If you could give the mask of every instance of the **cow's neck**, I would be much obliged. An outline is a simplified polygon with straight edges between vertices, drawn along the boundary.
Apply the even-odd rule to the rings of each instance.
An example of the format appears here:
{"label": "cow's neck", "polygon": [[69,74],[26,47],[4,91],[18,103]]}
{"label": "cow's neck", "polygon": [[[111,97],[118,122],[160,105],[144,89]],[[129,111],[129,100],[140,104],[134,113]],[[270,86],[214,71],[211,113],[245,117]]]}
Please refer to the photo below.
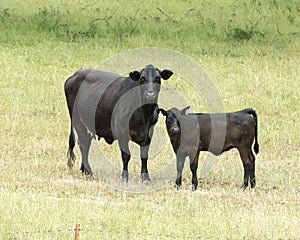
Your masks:
{"label": "cow's neck", "polygon": [[145,124],[152,123],[154,116],[154,110],[155,112],[157,108],[157,104],[156,103],[153,103],[149,104],[143,105],[137,109],[135,113],[136,113],[136,117],[140,118],[141,122],[141,123]]}
{"label": "cow's neck", "polygon": [[140,107],[139,109],[140,113],[144,114],[148,116],[153,113],[156,109],[157,108],[157,104],[156,103],[152,103],[150,104],[146,104]]}

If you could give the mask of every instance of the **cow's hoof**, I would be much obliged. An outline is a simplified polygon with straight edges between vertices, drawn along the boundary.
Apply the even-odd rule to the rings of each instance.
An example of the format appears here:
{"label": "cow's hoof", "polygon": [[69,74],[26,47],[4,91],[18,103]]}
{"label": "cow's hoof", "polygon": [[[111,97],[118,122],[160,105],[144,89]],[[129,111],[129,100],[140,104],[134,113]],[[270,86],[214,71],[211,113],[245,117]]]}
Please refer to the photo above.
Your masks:
{"label": "cow's hoof", "polygon": [[128,182],[128,180],[129,176],[128,171],[123,170],[122,174],[121,178],[122,176],[122,182],[125,184],[129,183]]}
{"label": "cow's hoof", "polygon": [[75,159],[68,159],[67,166],[70,168],[68,169],[73,169],[73,167],[75,163]]}
{"label": "cow's hoof", "polygon": [[151,183],[151,180],[148,173],[143,173],[141,174],[142,182],[147,185]]}
{"label": "cow's hoof", "polygon": [[86,175],[87,176],[92,176],[92,172],[82,166],[80,170],[81,170],[82,174]]}
{"label": "cow's hoof", "polygon": [[175,183],[175,187],[174,185],[176,191],[178,192],[180,190],[180,186],[176,184]]}
{"label": "cow's hoof", "polygon": [[196,191],[197,188],[198,187],[193,184],[191,189],[193,192]]}
{"label": "cow's hoof", "polygon": [[92,177],[93,176],[92,172],[88,171],[89,170],[85,170],[83,171],[82,171],[84,175],[88,177]]}
{"label": "cow's hoof", "polygon": [[150,185],[151,184],[151,180],[144,180],[141,182],[145,185]]}
{"label": "cow's hoof", "polygon": [[72,151],[68,151],[67,156],[68,161],[67,164],[70,170],[71,169],[72,169],[75,163],[76,158],[73,152]]}

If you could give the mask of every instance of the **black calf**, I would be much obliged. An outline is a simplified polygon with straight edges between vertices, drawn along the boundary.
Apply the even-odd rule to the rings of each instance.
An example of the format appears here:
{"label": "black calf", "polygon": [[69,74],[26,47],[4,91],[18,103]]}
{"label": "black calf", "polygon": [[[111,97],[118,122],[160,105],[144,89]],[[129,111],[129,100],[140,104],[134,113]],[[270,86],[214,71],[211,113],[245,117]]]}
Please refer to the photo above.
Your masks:
{"label": "black calf", "polygon": [[246,188],[250,179],[251,188],[254,188],[256,184],[255,175],[255,156],[252,150],[252,145],[254,141],[254,151],[257,155],[259,151],[259,145],[257,139],[257,116],[255,111],[249,108],[237,112],[225,113],[204,114],[200,113],[188,114],[189,107],[180,110],[173,108],[169,110],[158,109],[166,118],[166,125],[168,133],[173,149],[176,154],[177,164],[177,173],[176,184],[178,188],[181,184],[182,180],[182,172],[186,156],[190,157],[190,169],[192,173],[192,182],[193,190],[196,190],[198,183],[197,175],[198,161],[200,151],[208,151],[218,156],[218,155],[233,148],[237,148],[244,166],[244,187]]}

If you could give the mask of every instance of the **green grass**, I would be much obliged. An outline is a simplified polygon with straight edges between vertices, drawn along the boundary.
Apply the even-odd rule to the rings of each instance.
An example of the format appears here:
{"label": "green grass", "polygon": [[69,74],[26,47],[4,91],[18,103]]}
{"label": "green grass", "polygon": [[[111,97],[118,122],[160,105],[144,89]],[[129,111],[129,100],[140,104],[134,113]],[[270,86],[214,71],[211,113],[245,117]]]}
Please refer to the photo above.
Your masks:
{"label": "green grass", "polygon": [[[300,237],[300,190],[299,186],[300,112],[300,70],[299,66],[300,54],[300,5],[298,1],[200,1],[98,1],[33,1],[15,0],[0,2],[0,156],[2,167],[0,179],[0,239],[73,239],[75,223],[81,223],[80,239],[169,239],[190,237],[232,239],[295,239]],[[233,111],[248,107],[256,109],[259,121],[258,136],[261,151],[258,155],[256,164],[257,186],[255,190],[241,190],[243,174],[242,164],[236,151],[227,152],[218,158],[218,164],[205,176],[200,177],[199,191],[190,192],[191,176],[188,170],[184,173],[182,189],[177,193],[173,187],[176,174],[175,165],[168,170],[169,176],[159,176],[159,169],[170,163],[174,156],[164,130],[164,120],[160,119],[156,129],[154,143],[163,147],[149,159],[149,171],[153,181],[149,187],[135,182],[140,169],[137,147],[131,144],[134,154],[128,168],[132,177],[128,186],[118,186],[118,176],[121,166],[121,158],[116,144],[109,146],[101,141],[101,148],[115,166],[115,186],[129,191],[119,191],[96,179],[88,179],[79,172],[80,164],[79,151],[76,147],[77,162],[71,172],[67,167],[66,155],[70,122],[67,110],[63,88],[64,80],[80,68],[93,68],[108,58],[129,49],[152,47],[173,49],[189,56],[205,68],[219,92],[226,111]],[[166,96],[163,91],[175,89],[187,98],[188,103],[196,111],[205,113],[209,109],[197,91],[172,69],[176,73],[171,79],[163,83],[164,87],[161,93],[161,100]],[[99,164],[100,157],[92,163],[95,169],[103,170],[103,177],[108,166]],[[144,194],[136,194],[131,191],[146,191]],[[204,158],[204,152],[200,159],[200,169]],[[167,181],[160,185],[163,178]]]}

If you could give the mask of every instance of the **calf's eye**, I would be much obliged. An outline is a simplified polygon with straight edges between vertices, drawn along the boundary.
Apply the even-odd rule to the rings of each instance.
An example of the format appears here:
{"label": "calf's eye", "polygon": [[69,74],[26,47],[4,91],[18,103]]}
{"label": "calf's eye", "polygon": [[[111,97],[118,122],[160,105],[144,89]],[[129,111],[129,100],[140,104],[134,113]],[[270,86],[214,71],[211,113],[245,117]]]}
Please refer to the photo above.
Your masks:
{"label": "calf's eye", "polygon": [[155,80],[153,81],[158,82],[160,81],[160,77],[156,76],[158,77],[155,77]]}

